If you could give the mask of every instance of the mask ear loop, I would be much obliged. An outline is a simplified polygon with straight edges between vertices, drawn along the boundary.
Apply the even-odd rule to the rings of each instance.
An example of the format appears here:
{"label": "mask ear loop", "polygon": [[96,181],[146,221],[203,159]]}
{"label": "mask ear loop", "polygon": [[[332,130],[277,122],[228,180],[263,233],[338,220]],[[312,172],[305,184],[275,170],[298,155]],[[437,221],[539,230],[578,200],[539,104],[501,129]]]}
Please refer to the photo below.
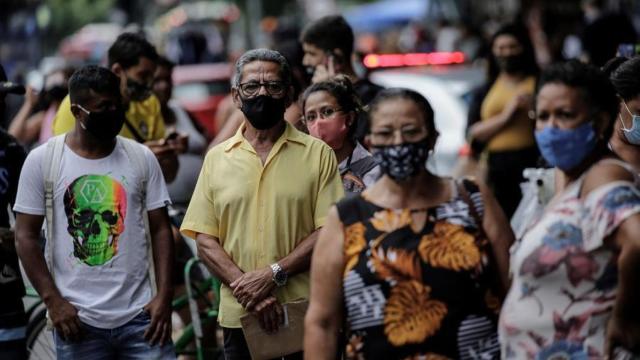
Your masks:
{"label": "mask ear loop", "polygon": [[633,121],[633,119],[636,115],[633,114],[628,107],[628,105],[623,100],[623,103],[626,109],[631,116],[632,118],[632,125],[630,129],[626,127],[623,120],[622,119],[621,115],[619,113],[619,117],[622,124],[622,128],[626,131],[628,132],[632,131],[635,125],[635,124]]}
{"label": "mask ear loop", "polygon": [[[85,108],[78,104],[73,104],[70,106],[74,106],[78,108],[84,112],[85,114],[90,115],[91,113],[91,112],[85,109]],[[83,121],[78,120],[82,129],[86,131],[87,129],[87,128]]]}

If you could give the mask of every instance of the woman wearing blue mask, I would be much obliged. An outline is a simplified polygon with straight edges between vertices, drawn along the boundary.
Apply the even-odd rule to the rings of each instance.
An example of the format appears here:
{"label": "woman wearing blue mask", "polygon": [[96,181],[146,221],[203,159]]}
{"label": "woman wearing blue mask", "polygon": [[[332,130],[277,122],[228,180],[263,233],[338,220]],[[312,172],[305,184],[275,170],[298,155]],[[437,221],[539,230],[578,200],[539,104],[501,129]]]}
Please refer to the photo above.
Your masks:
{"label": "woman wearing blue mask", "polygon": [[610,79],[620,99],[620,107],[618,117],[615,123],[613,135],[610,141],[611,146],[614,152],[623,160],[634,166],[637,172],[640,172],[640,56],[628,60],[619,65],[619,67],[611,73]]}
{"label": "woman wearing blue mask", "polygon": [[340,327],[343,325],[345,359],[401,359],[405,358],[452,359],[499,358],[499,347],[497,341],[497,312],[507,284],[508,247],[514,237],[498,203],[486,188],[469,181],[458,181],[433,175],[425,168],[425,162],[437,139],[433,111],[426,99],[414,91],[403,89],[385,89],[380,92],[370,105],[370,146],[383,174],[381,178],[363,192],[344,199],[331,209],[313,255],[311,274],[311,294],[305,329],[305,356],[310,359],[335,359]]}
{"label": "woman wearing blue mask", "polygon": [[541,74],[536,95],[536,140],[542,155],[557,171],[559,189],[542,214],[512,248],[511,267],[512,285],[501,312],[500,335],[503,357],[509,359],[537,358],[603,359],[613,354],[628,351],[638,354],[640,350],[640,288],[637,284],[640,261],[640,196],[634,171],[629,165],[617,159],[607,145],[618,117],[619,103],[612,85],[604,74],[592,66],[574,61],[551,66]]}

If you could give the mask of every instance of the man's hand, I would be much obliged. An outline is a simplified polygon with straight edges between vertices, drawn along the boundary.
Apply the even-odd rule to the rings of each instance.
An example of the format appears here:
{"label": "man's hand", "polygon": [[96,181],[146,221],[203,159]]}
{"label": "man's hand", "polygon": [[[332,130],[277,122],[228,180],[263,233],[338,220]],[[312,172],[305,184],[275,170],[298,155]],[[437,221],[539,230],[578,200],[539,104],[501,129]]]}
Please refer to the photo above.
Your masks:
{"label": "man's hand", "polygon": [[334,56],[329,56],[328,60],[326,65],[321,64],[316,66],[313,75],[311,82],[316,83],[328,80],[336,75],[334,60]]}
{"label": "man's hand", "polygon": [[175,151],[173,147],[164,139],[160,140],[156,140],[148,141],[144,143],[154,154],[159,160],[170,157],[175,155]]}
{"label": "man's hand", "polygon": [[47,308],[51,322],[64,341],[68,341],[75,342],[80,340],[82,325],[77,314],[77,309],[61,296],[57,296],[47,303]]}
{"label": "man's hand", "polygon": [[171,333],[171,301],[170,297],[160,295],[156,295],[143,309],[149,313],[151,320],[150,324],[143,337],[152,345],[159,343],[161,347],[170,339]]}
{"label": "man's hand", "polygon": [[261,326],[267,333],[273,333],[277,332],[280,326],[284,321],[284,312],[281,305],[275,297],[276,296],[269,296],[258,303],[252,312],[258,319]]}
{"label": "man's hand", "polygon": [[172,137],[168,137],[166,140],[167,144],[178,154],[185,154],[188,150],[189,138],[188,134],[181,133]]}
{"label": "man's hand", "polygon": [[256,270],[244,274],[230,284],[234,296],[243,307],[249,311],[253,311],[253,307],[257,305],[262,300],[268,297],[276,286],[272,279],[273,273],[270,267]]}

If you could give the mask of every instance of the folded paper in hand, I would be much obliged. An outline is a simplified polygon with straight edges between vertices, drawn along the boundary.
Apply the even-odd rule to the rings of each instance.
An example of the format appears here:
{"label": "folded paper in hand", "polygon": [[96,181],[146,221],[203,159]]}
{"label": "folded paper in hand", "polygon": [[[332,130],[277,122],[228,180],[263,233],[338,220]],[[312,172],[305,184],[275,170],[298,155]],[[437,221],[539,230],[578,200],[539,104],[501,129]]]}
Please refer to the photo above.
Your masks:
{"label": "folded paper in hand", "polygon": [[270,334],[266,332],[261,328],[258,318],[250,313],[240,318],[243,331],[251,356],[253,360],[264,360],[277,358],[298,352],[303,351],[304,325],[304,318],[308,305],[308,300],[301,300],[283,304],[284,322],[276,333]]}

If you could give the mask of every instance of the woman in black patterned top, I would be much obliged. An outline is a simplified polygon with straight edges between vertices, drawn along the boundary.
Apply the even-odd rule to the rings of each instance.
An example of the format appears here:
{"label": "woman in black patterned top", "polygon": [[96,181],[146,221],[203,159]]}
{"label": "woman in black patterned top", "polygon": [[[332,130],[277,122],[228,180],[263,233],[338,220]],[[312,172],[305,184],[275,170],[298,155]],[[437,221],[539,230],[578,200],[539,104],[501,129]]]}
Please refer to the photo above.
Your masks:
{"label": "woman in black patterned top", "polygon": [[[502,211],[484,185],[478,185],[470,180],[459,181],[434,175],[425,168],[425,162],[437,139],[433,111],[427,100],[417,93],[406,89],[388,89],[381,91],[371,105],[371,132],[369,139],[375,157],[381,167],[383,175],[377,182],[360,195],[345,199],[331,209],[324,228],[316,245],[311,268],[311,298],[305,326],[305,356],[311,359],[334,359],[340,343],[345,345],[343,350],[347,359],[499,359],[496,324],[501,298],[507,286],[508,248],[514,237]],[[341,327],[345,338],[338,339]]]}

